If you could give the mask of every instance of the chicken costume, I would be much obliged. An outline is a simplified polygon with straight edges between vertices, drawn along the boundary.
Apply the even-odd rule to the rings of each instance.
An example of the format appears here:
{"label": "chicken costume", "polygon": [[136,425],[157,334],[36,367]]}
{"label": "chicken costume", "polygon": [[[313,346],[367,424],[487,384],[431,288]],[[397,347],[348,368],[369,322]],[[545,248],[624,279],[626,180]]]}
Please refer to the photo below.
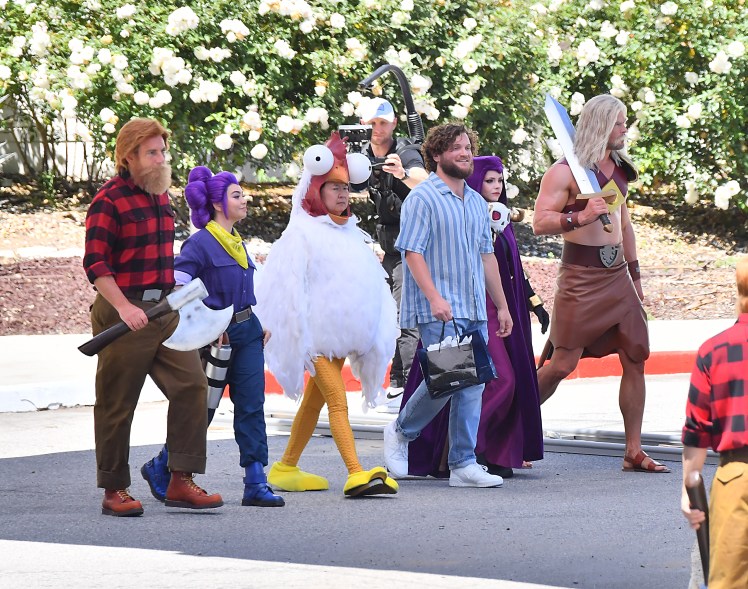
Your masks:
{"label": "chicken costume", "polygon": [[[274,463],[267,477],[273,486],[288,491],[324,490],[329,483],[322,477],[301,471],[297,463],[316,426],[322,406],[327,403],[332,434],[349,474],[343,493],[350,496],[395,493],[398,487],[381,466],[365,472],[358,460],[348,414],[345,387],[341,374],[345,358],[349,359],[353,374],[361,381],[365,408],[373,407],[384,399],[383,383],[398,333],[396,308],[379,261],[367,243],[367,235],[357,227],[357,219],[349,214],[341,217],[329,213],[323,204],[320,193],[325,182],[350,183],[349,162],[363,163],[356,153],[346,157],[345,144],[335,131],[325,146],[314,146],[305,153],[303,174],[293,196],[291,216],[287,227],[272,247],[257,283],[258,313],[272,336],[265,349],[266,363],[288,397],[301,400],[282,461]],[[304,387],[304,369],[309,371],[311,377]],[[368,175],[371,166],[366,159],[364,173]]]}

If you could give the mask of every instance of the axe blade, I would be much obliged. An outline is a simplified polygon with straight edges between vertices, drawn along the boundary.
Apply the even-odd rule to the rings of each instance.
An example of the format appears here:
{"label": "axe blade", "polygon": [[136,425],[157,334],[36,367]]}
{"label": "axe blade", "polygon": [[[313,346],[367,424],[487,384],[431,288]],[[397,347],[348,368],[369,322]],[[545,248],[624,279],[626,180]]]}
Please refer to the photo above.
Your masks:
{"label": "axe blade", "polygon": [[194,299],[179,308],[179,322],[174,332],[163,344],[168,348],[180,351],[187,351],[199,349],[216,340],[227,328],[233,316],[233,306],[229,306],[223,309],[217,310],[210,309],[199,299]]}

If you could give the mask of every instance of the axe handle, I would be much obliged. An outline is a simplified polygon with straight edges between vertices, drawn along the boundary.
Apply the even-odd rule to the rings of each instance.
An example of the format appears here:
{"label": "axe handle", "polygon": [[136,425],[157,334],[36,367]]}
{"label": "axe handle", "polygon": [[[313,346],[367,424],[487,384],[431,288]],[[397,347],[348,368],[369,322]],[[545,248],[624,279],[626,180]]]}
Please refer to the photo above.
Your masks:
{"label": "axe handle", "polygon": [[704,512],[706,519],[701,524],[696,532],[698,545],[701,559],[705,582],[707,582],[709,577],[709,523],[708,521],[709,509],[703,478],[698,472],[692,472],[687,478],[685,484],[690,503],[692,507]]}
{"label": "axe handle", "polygon": [[[88,341],[81,345],[78,349],[87,356],[93,356],[117,339],[130,331],[126,323],[121,321],[101,332]],[[154,319],[158,318],[172,311],[168,300],[166,298],[145,312],[149,322]]]}

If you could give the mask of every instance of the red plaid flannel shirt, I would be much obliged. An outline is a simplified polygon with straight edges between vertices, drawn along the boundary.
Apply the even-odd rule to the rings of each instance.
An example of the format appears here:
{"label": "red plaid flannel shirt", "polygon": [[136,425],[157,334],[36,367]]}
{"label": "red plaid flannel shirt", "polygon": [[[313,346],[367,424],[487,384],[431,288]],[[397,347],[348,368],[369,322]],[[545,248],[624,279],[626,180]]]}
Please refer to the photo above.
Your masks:
{"label": "red plaid flannel shirt", "polygon": [[706,448],[710,447],[718,452],[737,449],[748,446],[748,432],[745,425],[748,420],[748,313],[742,313],[733,326],[708,340],[700,347],[692,374],[682,438],[683,444],[687,446]]}
{"label": "red plaid flannel shirt", "polygon": [[153,288],[169,289],[175,285],[173,268],[174,216],[167,193],[151,196],[135,185],[128,173],[115,176],[101,188],[92,201],[86,217],[86,242],[83,263],[88,279],[92,283],[99,277],[112,275],[123,292]]}

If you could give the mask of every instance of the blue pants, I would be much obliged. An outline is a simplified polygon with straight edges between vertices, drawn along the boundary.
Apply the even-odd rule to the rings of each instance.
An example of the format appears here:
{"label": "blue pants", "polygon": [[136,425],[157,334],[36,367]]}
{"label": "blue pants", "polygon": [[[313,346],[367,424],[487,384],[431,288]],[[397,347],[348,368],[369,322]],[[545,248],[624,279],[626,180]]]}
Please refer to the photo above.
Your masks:
{"label": "blue pants", "polygon": [[[449,442],[448,465],[450,469],[460,468],[476,462],[475,449],[482,402],[483,384],[465,388],[452,395],[449,419]],[[438,399],[431,399],[424,379],[402,409],[396,421],[396,430],[405,438],[411,441],[417,438],[423,428],[430,423],[451,398],[448,396]],[[445,325],[440,321],[418,325],[424,348],[440,341],[441,332],[444,325],[444,337],[456,334],[451,320]],[[466,319],[455,319],[460,332],[473,328],[479,328],[487,342],[487,322],[472,322]]]}
{"label": "blue pants", "polygon": [[227,329],[232,349],[231,361],[228,373],[228,382],[231,399],[234,405],[234,435],[240,451],[240,466],[245,467],[256,461],[268,466],[268,451],[264,413],[265,386],[263,342],[262,325],[254,313],[246,322],[231,324]]}

